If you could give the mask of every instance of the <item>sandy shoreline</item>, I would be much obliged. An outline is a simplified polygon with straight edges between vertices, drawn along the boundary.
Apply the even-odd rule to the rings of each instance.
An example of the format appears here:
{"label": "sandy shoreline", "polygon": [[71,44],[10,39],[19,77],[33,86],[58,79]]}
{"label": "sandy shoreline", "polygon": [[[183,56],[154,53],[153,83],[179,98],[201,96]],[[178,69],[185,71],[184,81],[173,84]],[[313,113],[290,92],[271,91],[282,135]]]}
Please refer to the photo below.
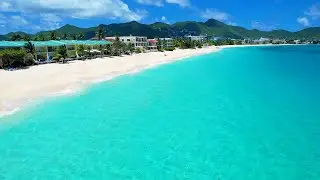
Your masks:
{"label": "sandy shoreline", "polygon": [[129,56],[106,58],[101,58],[83,61],[75,61],[64,64],[51,64],[35,66],[23,70],[11,71],[0,70],[0,87],[2,87],[0,95],[0,117],[4,115],[11,114],[24,104],[33,100],[49,96],[65,94],[69,94],[88,86],[90,84],[108,80],[118,76],[138,71],[192,56],[195,56],[210,53],[220,49],[213,46],[199,49],[176,50],[172,52],[165,52],[166,57],[163,52],[155,52],[139,54],[136,54]]}
{"label": "sandy shoreline", "polygon": [[50,64],[35,66],[23,70],[11,71],[0,70],[0,87],[2,87],[0,95],[0,117],[6,115],[11,114],[18,110],[22,106],[32,101],[45,97],[71,94],[86,87],[91,84],[106,81],[118,76],[135,72],[154,67],[163,64],[172,62],[192,56],[195,56],[209,53],[217,51],[221,49],[242,47],[263,46],[284,46],[282,45],[262,44],[264,45],[229,45],[216,47],[214,46],[197,49],[176,50],[172,52],[165,52],[166,57],[163,52],[156,52],[136,54],[129,56],[106,58],[99,58],[91,60],[70,62],[66,64]]}

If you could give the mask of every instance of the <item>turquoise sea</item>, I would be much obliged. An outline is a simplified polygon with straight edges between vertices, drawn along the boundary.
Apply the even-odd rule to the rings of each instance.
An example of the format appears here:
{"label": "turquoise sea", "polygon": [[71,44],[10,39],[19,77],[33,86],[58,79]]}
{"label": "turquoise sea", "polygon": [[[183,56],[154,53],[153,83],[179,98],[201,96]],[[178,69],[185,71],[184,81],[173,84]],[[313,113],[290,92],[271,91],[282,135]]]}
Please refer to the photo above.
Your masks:
{"label": "turquoise sea", "polygon": [[320,46],[302,46],[254,47],[224,49],[219,52],[191,58],[144,71],[136,74],[122,76],[107,82],[95,85],[80,93],[71,96],[51,98],[40,104],[26,108],[16,114],[0,119],[0,180],[59,179],[77,180],[84,179],[177,180],[181,179],[204,180],[320,180]]}

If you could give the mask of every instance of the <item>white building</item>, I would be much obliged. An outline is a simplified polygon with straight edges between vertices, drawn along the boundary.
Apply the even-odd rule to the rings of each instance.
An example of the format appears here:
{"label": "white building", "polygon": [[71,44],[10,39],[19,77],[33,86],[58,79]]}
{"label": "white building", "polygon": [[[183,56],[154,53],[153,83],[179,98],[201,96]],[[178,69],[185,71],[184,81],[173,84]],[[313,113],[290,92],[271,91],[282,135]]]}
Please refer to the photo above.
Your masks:
{"label": "white building", "polygon": [[[129,35],[131,36],[119,36],[120,43],[121,42],[122,42],[126,44],[130,44],[131,43],[134,48],[142,48],[147,49],[148,44],[147,37],[143,36],[133,36]],[[117,38],[115,37],[105,37],[105,39],[110,40],[114,40]]]}
{"label": "white building", "polygon": [[265,38],[261,37],[260,39],[257,39],[253,41],[255,44],[260,44],[269,43],[270,41],[270,39],[269,38]]}
{"label": "white building", "polygon": [[120,41],[124,43],[129,44],[131,43],[132,44],[134,48],[147,48],[148,44],[147,37],[141,36],[123,36],[119,37]]}
{"label": "white building", "polygon": [[152,51],[158,51],[158,46],[157,48],[158,41],[154,39],[148,39],[147,42],[148,40],[148,45],[147,50]]}
{"label": "white building", "polygon": [[165,48],[173,48],[174,46],[174,40],[171,38],[160,38],[162,47]]}
{"label": "white building", "polygon": [[207,36],[194,36],[188,35],[190,36],[186,36],[184,37],[192,41],[205,41],[207,38]]}

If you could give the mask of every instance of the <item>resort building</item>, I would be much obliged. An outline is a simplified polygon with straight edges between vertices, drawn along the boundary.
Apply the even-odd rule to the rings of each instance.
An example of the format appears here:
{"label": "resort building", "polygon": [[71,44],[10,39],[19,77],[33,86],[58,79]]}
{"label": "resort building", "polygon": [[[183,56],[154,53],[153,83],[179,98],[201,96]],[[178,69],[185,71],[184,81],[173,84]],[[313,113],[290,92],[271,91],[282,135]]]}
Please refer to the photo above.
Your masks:
{"label": "resort building", "polygon": [[273,39],[272,42],[272,44],[286,44],[286,41],[281,39]]}
{"label": "resort building", "polygon": [[227,38],[223,37],[211,37],[210,40],[212,41],[216,41],[227,40]]}
{"label": "resort building", "polygon": [[162,49],[163,48],[173,48],[174,46],[174,40],[171,38],[160,38],[161,42]]}
{"label": "resort building", "polygon": [[147,40],[148,42],[147,50],[152,51],[158,51],[158,48],[157,44],[158,46],[158,41],[154,39],[149,39]]}
{"label": "resort building", "polygon": [[194,36],[188,35],[190,36],[186,36],[184,37],[192,41],[205,41],[207,38],[207,36]]}
{"label": "resort building", "polygon": [[[120,43],[121,42],[122,42],[126,44],[133,44],[131,45],[135,48],[142,48],[147,49],[148,44],[147,37],[143,36],[133,36],[129,35],[131,36],[119,36]],[[113,41],[117,38],[115,37],[105,37],[104,39],[112,42]]]}
{"label": "resort building", "polygon": [[265,38],[261,37],[262,38],[254,40],[252,41],[256,44],[265,44],[270,42],[270,39],[269,38]]}

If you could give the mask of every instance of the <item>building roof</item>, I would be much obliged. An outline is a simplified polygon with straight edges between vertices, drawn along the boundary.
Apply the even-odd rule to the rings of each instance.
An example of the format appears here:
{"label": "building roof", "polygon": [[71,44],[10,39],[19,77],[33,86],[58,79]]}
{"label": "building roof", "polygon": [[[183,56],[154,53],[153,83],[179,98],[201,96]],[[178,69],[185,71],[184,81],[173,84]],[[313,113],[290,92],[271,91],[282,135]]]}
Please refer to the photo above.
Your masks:
{"label": "building roof", "polygon": [[[36,47],[48,47],[46,46],[52,47],[64,45],[104,45],[111,44],[113,43],[109,41],[99,40],[83,40],[85,41],[77,40],[52,40],[48,41],[31,41],[34,45]],[[22,47],[29,41],[0,41],[0,47]]]}
{"label": "building roof", "polygon": [[154,39],[148,39],[147,41],[150,43],[157,43],[158,41]]}

